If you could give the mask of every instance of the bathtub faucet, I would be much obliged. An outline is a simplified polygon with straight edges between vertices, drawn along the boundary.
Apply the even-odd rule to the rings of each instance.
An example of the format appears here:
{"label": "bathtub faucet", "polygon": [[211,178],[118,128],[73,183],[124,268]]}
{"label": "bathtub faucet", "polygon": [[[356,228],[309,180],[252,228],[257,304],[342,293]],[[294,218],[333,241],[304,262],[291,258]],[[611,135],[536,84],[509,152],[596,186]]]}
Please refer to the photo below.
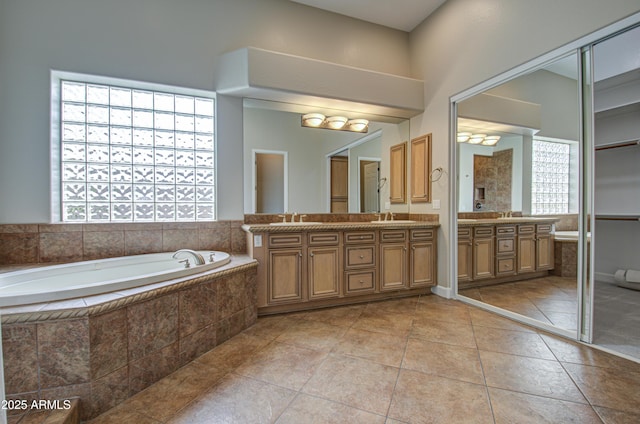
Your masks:
{"label": "bathtub faucet", "polygon": [[180,253],[187,253],[191,255],[194,259],[196,265],[200,265],[205,264],[205,260],[203,256],[199,253],[193,250],[189,249],[180,249],[173,254],[172,258],[176,259]]}

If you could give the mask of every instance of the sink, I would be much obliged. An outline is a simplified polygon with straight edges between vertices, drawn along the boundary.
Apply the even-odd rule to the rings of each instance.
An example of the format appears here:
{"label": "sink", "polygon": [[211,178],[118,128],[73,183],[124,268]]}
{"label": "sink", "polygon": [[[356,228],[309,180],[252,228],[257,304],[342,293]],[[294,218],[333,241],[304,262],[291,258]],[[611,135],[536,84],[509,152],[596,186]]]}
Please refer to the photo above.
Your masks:
{"label": "sink", "polygon": [[378,224],[400,224],[413,223],[417,221],[412,220],[390,220],[384,221],[380,220],[376,220],[374,221],[370,221],[371,223]]}
{"label": "sink", "polygon": [[498,220],[511,221],[528,221],[543,220],[548,218],[532,217],[500,217],[496,219]]}
{"label": "sink", "polygon": [[268,225],[277,226],[300,226],[319,225],[323,223],[321,222],[314,222],[308,221],[310,222],[283,222],[271,223]]}
{"label": "sink", "polygon": [[476,219],[458,219],[458,222],[464,223],[467,222],[475,222],[478,220]]}

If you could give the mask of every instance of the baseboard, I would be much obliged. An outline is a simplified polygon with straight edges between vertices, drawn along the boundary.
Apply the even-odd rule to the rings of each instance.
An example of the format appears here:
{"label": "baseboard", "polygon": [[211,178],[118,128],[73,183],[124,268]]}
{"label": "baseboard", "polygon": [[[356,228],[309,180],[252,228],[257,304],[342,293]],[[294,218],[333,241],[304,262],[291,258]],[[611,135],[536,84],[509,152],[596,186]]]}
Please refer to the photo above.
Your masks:
{"label": "baseboard", "polygon": [[454,297],[453,294],[453,290],[449,287],[438,286],[440,285],[431,288],[432,293],[444,298],[448,299],[452,299]]}

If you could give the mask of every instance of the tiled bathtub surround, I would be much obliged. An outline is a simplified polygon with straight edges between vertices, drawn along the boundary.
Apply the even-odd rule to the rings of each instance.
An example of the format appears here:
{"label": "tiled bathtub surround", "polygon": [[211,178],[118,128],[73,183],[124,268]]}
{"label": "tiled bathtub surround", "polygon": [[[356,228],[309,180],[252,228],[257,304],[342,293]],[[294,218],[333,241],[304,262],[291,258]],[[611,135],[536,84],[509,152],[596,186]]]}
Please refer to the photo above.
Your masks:
{"label": "tiled bathtub surround", "polygon": [[6,399],[60,399],[80,396],[82,419],[89,419],[113,407],[252,325],[257,319],[256,264],[249,256],[233,256],[232,262],[208,274],[198,275],[141,288],[61,302],[1,310]]}
{"label": "tiled bathtub surround", "polygon": [[233,253],[246,253],[246,236],[241,228],[243,221],[218,221],[197,223],[134,223],[112,224],[8,224],[0,225],[0,265],[72,262],[177,250],[183,248],[198,250],[218,250]]}

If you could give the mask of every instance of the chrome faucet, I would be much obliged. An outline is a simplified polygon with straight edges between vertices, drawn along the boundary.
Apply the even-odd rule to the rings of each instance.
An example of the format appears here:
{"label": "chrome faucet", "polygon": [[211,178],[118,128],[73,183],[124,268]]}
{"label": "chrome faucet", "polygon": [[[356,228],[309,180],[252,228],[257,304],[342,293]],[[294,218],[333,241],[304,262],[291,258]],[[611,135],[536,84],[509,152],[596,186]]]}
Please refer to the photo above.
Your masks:
{"label": "chrome faucet", "polygon": [[387,211],[386,213],[385,211],[384,221],[388,221],[386,220],[393,221],[394,219],[394,213],[389,211]]}
{"label": "chrome faucet", "polygon": [[291,221],[292,223],[295,222],[295,218],[297,214],[298,215],[295,211],[293,214],[292,212]]}
{"label": "chrome faucet", "polygon": [[172,258],[176,259],[180,253],[187,253],[191,255],[194,259],[196,265],[201,265],[205,264],[205,260],[203,256],[199,253],[193,250],[189,249],[181,249],[177,251],[172,255]]}

